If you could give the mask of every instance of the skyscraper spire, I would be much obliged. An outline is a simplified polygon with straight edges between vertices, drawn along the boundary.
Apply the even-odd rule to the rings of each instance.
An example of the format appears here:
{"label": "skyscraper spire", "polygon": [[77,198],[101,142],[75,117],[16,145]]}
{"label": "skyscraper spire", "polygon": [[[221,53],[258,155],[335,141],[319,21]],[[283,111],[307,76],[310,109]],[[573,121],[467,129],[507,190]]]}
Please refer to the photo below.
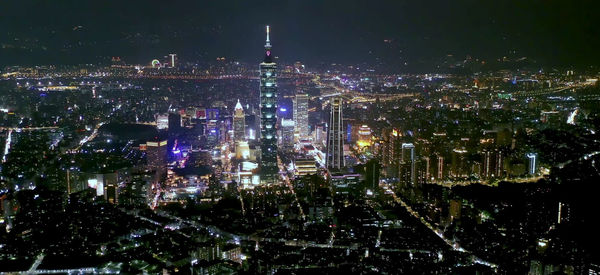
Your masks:
{"label": "skyscraper spire", "polygon": [[240,99],[238,99],[234,109],[236,110],[240,109],[243,110],[243,108],[239,100]]}
{"label": "skyscraper spire", "polygon": [[269,33],[270,35],[270,28],[268,24],[266,27],[266,42],[265,47],[266,49],[270,49],[271,47]]}
{"label": "skyscraper spire", "polygon": [[264,62],[266,63],[270,63],[274,62],[272,60],[271,46],[272,48],[270,41],[270,28],[268,24],[266,27],[266,38],[265,51],[265,55]]}
{"label": "skyscraper spire", "polygon": [[245,117],[243,108],[239,100],[239,98],[236,105],[235,104],[233,120],[234,140],[237,142],[246,140],[245,139]]}

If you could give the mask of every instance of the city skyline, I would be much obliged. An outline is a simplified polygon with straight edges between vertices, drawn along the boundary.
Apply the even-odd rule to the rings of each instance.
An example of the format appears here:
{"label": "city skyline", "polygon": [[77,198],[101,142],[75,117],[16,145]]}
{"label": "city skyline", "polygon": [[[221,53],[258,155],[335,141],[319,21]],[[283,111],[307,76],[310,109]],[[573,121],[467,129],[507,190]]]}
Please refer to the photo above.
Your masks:
{"label": "city skyline", "polygon": [[159,2],[10,2],[0,13],[0,24],[7,23],[0,41],[0,273],[43,274],[519,274],[545,275],[600,274],[600,247],[595,225],[600,177],[600,65],[594,3],[547,1],[522,2],[430,1],[331,2],[289,1],[163,3]]}

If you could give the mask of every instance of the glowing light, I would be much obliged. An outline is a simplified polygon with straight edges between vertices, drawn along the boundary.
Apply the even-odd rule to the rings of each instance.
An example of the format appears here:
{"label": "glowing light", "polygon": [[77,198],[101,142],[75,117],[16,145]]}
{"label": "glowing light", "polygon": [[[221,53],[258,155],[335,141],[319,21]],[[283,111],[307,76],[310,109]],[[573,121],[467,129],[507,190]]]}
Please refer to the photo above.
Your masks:
{"label": "glowing light", "polygon": [[88,187],[95,189],[97,188],[97,183],[98,183],[97,179],[88,179]]}
{"label": "glowing light", "polygon": [[270,41],[269,35],[270,33],[270,27],[268,24],[266,27],[266,31],[267,37],[266,41]]}
{"label": "glowing light", "polygon": [[575,125],[575,118],[577,115],[579,111],[578,107],[577,109],[574,110],[569,116],[567,120],[567,124],[574,125]]}
{"label": "glowing light", "polygon": [[359,140],[358,142],[357,140],[357,145],[362,148],[363,147],[367,147],[371,145],[372,144],[368,141],[363,140]]}
{"label": "glowing light", "polygon": [[12,130],[9,130],[8,133],[5,143],[5,146],[2,159],[2,162],[6,162],[6,159],[8,154],[10,150],[10,146],[12,141]]}

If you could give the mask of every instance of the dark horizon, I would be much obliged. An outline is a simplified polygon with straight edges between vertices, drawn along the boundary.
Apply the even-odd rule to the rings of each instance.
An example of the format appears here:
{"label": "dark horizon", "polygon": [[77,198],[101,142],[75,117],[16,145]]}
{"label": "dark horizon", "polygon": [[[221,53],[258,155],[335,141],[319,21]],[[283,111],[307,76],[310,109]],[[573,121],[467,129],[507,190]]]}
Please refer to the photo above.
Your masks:
{"label": "dark horizon", "polygon": [[431,1],[415,3],[406,1],[360,2],[327,1],[293,1],[289,2],[267,1],[250,2],[166,3],[160,1],[96,2],[64,1],[56,2],[34,1],[8,1],[0,12],[0,23],[4,26],[0,40],[0,65],[23,65],[107,63],[111,56],[120,56],[129,64],[142,64],[171,53],[177,53],[183,61],[206,62],[221,57],[250,63],[260,59],[264,40],[264,25],[272,25],[273,53],[285,62],[301,61],[310,65],[334,63],[375,65],[379,63],[398,68],[435,70],[435,65],[450,53],[460,60],[468,56],[488,61],[503,57],[528,57],[537,66],[579,67],[595,66],[600,63],[600,54],[596,49],[600,47],[599,19],[595,15],[599,5],[593,1],[582,1],[575,3],[559,1],[503,1],[495,3]]}

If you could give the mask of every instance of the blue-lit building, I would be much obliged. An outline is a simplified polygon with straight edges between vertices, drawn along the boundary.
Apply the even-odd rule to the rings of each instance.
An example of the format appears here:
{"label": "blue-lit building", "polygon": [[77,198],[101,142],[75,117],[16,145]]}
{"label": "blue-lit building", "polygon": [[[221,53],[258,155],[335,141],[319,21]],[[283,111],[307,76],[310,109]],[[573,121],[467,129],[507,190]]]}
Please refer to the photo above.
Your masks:
{"label": "blue-lit building", "polygon": [[528,160],[528,171],[527,171],[529,175],[535,175],[537,172],[538,157],[537,153],[527,153],[526,156]]}
{"label": "blue-lit building", "polygon": [[279,171],[277,163],[277,132],[276,128],[277,118],[277,85],[276,80],[277,74],[276,70],[277,66],[273,60],[269,35],[269,26],[267,26],[267,35],[265,47],[265,56],[263,61],[260,65],[260,106],[261,128],[260,132],[261,152],[260,169],[261,183],[268,184],[274,184],[278,182],[278,173]]}

